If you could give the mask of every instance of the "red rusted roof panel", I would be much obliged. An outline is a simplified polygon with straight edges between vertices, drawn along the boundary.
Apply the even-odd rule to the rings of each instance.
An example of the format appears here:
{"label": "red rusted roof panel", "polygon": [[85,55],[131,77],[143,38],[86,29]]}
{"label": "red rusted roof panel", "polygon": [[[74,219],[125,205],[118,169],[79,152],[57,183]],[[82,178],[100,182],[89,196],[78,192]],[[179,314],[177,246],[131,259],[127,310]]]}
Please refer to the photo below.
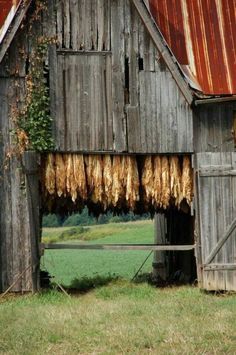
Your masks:
{"label": "red rusted roof panel", "polygon": [[180,64],[184,66],[188,65],[188,72],[192,72],[191,79],[195,78],[201,89],[204,94],[221,95],[236,94],[236,0],[149,0],[150,10],[156,22],[167,42]]}
{"label": "red rusted roof panel", "polygon": [[0,0],[0,44],[2,40],[4,36],[4,35],[9,27],[12,20],[14,16],[18,6],[21,1],[22,0]]}

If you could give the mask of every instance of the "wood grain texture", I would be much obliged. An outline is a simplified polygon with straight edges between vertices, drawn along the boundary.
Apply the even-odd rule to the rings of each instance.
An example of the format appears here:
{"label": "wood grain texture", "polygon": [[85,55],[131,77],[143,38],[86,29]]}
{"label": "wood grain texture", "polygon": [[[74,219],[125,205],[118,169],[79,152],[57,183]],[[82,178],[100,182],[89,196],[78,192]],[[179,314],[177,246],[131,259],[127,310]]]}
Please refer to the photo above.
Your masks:
{"label": "wood grain texture", "polygon": [[224,103],[212,105],[204,105],[200,106],[194,110],[195,114],[194,121],[194,147],[195,151],[200,152],[206,151],[207,152],[227,152],[234,151],[234,141],[232,133],[233,123],[233,113],[236,109],[236,104],[232,102],[228,103]]}
{"label": "wood grain texture", "polygon": [[85,150],[89,151],[100,150],[112,150],[112,129],[113,125],[112,116],[112,106],[110,94],[112,89],[111,74],[111,61],[109,53],[101,55],[91,54],[87,55],[58,55],[58,72],[63,74],[57,76],[56,81],[58,96],[55,115],[55,129],[56,133],[55,137],[59,150],[72,151]]}
{"label": "wood grain texture", "polygon": [[[39,215],[35,212],[39,210],[39,202],[38,204],[39,189],[37,173],[35,171],[35,179],[32,175],[29,182],[26,178],[22,157],[17,157],[13,156],[6,160],[6,155],[10,152],[13,143],[10,132],[13,127],[12,122],[9,118],[11,115],[11,108],[17,96],[20,103],[24,96],[24,79],[1,78],[0,81],[0,97],[1,95],[0,108],[1,113],[0,124],[1,139],[0,148],[1,173],[0,184],[0,195],[1,199],[0,210],[0,291],[6,290],[9,286],[15,282],[12,291],[28,291],[37,290],[39,285],[39,277],[38,268],[39,260],[36,255],[37,251],[36,243],[39,237],[40,230],[39,225]],[[29,194],[34,202],[34,206],[29,205]],[[32,167],[35,161],[32,155],[29,164]],[[24,270],[26,270],[16,283],[17,278]],[[32,194],[28,191],[31,186]]]}
{"label": "wood grain texture", "polygon": [[[202,255],[202,261],[204,265],[203,274],[203,287],[208,290],[236,290],[235,275],[231,268],[224,267],[224,265],[231,265],[236,263],[235,252],[235,240],[236,236],[235,219],[236,214],[235,193],[236,176],[230,173],[229,165],[233,171],[235,166],[236,154],[228,152],[214,153],[197,153],[197,165],[200,172],[198,175],[199,184],[198,185],[198,211],[200,222],[200,239]],[[212,170],[214,174],[211,173],[205,174],[201,172]],[[215,263],[219,266],[214,267]]]}
{"label": "wood grain texture", "polygon": [[173,250],[178,251],[185,251],[192,250],[196,247],[193,245],[167,245],[161,244],[163,245],[153,244],[155,245],[149,244],[84,244],[50,244],[42,243],[41,245],[41,249],[68,249],[91,250],[142,250],[165,251],[169,251]]}
{"label": "wood grain texture", "polygon": [[[96,0],[92,1],[72,0],[65,5],[65,1],[60,0],[57,9],[57,26],[59,33],[59,44],[56,58],[51,57],[55,62],[55,66],[51,63],[54,73],[51,78],[52,86],[52,108],[55,126],[55,132],[56,146],[58,150],[80,151],[78,150],[142,153],[185,153],[193,151],[193,114],[189,105],[169,70],[160,60],[160,53],[153,39],[143,23],[141,17],[131,0]],[[106,64],[94,56],[106,56]],[[70,40],[63,40],[62,36],[71,36]],[[86,98],[81,91],[90,93]],[[69,6],[70,19],[64,20],[68,15]],[[57,95],[53,95],[53,85]],[[66,25],[70,21],[71,26]]]}

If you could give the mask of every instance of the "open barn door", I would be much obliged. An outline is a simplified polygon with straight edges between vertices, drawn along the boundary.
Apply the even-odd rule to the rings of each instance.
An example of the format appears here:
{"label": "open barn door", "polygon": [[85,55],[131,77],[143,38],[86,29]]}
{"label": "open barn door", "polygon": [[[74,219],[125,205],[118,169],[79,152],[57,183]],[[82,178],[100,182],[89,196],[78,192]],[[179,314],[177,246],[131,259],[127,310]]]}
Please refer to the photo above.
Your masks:
{"label": "open barn door", "polygon": [[201,266],[202,287],[207,290],[232,290],[236,291],[236,153],[225,152],[221,153],[200,153],[196,155],[196,183],[198,218],[197,222],[198,245],[198,253]]}

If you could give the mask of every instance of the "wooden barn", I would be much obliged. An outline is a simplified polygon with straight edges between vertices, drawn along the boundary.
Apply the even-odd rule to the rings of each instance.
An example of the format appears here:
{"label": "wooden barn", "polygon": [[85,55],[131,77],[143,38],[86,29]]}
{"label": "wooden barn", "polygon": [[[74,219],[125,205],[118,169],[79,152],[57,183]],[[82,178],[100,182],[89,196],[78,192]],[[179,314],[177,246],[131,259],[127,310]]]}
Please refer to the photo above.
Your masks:
{"label": "wooden barn", "polygon": [[236,290],[236,40],[236,0],[31,0],[0,0],[0,210],[0,293],[9,288],[14,291],[35,291],[39,289],[40,254],[45,246],[41,244],[41,220],[43,212],[54,211],[64,213],[80,210],[86,204],[93,213],[97,214],[112,210],[116,213],[131,211],[140,213],[150,211],[155,217],[155,271],[161,275],[181,269],[190,280],[196,269],[199,286],[207,290]]}

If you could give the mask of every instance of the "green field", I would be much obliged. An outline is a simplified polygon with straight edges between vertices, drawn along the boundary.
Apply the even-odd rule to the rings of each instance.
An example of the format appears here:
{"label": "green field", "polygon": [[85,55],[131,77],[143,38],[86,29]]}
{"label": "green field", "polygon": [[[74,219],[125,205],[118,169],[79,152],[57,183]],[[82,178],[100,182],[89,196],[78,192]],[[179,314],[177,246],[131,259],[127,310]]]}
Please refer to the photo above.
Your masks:
{"label": "green field", "polygon": [[[148,251],[119,251],[81,250],[46,250],[42,260],[42,268],[47,270],[54,277],[56,281],[66,286],[70,286],[74,279],[80,279],[86,277],[93,278],[97,278],[98,275],[102,277],[117,276],[128,279],[132,278],[142,263],[150,252]],[[153,221],[138,221],[134,222],[118,223],[94,226],[85,229],[85,233],[81,233],[80,228],[78,227],[80,233],[73,235],[74,240],[65,242],[78,243],[82,242],[99,244],[104,243],[153,243]],[[59,236],[73,228],[64,227],[62,228],[45,228],[43,231],[43,240],[47,242],[54,241],[62,241]],[[143,268],[142,272],[151,272],[152,254]]]}

